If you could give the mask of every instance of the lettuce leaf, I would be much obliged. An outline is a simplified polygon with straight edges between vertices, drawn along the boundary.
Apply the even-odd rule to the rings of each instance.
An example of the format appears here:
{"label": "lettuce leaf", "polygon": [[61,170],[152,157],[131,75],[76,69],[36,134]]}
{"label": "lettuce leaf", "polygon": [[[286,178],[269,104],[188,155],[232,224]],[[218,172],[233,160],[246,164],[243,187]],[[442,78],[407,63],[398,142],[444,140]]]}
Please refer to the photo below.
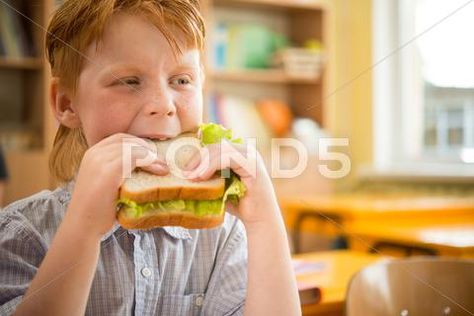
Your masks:
{"label": "lettuce leaf", "polygon": [[224,204],[227,200],[228,201],[232,202],[232,204],[237,205],[239,201],[239,199],[243,197],[244,196],[246,191],[246,187],[242,181],[236,175],[232,175],[230,184],[227,188],[224,194],[223,198]]}
{"label": "lettuce leaf", "polygon": [[236,143],[242,144],[243,140],[240,138],[233,138],[232,131],[226,128],[219,124],[213,123],[209,123],[205,124],[201,124],[200,128],[201,134],[201,142],[204,146],[212,144],[221,142],[223,140],[227,140],[231,142]]}

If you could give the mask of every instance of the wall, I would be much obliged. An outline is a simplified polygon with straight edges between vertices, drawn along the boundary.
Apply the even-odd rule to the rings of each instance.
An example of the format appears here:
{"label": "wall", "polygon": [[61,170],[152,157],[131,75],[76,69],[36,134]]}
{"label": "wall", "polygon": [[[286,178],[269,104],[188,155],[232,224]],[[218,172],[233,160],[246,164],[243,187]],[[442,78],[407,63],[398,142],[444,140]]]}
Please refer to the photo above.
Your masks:
{"label": "wall", "polygon": [[331,2],[333,13],[333,25],[331,37],[334,44],[333,53],[330,57],[330,62],[334,67],[334,88],[327,94],[331,108],[327,109],[327,117],[328,127],[334,137],[348,137],[350,144],[348,151],[352,162],[352,171],[349,176],[337,181],[337,190],[341,191],[350,188],[355,184],[357,179],[356,175],[358,166],[372,162],[372,76],[371,72],[372,58],[372,0],[337,0]]}

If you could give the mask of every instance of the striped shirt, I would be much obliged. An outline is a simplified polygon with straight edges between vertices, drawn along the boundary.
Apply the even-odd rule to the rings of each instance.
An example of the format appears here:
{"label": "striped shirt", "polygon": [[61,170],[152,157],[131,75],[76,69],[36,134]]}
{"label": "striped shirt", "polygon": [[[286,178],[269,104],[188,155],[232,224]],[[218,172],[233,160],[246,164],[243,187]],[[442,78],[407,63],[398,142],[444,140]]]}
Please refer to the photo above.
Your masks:
{"label": "striped shirt", "polygon": [[[164,227],[147,231],[125,230],[117,224],[102,238],[100,256],[96,270],[86,310],[87,315],[243,315],[247,281],[247,250],[245,230],[241,222],[230,214],[226,214],[224,224],[218,228],[205,230],[189,230],[179,227]],[[0,315],[9,315],[13,313],[29,286],[46,254],[70,201],[73,183],[52,191],[44,191],[25,199],[13,203],[0,212]]]}

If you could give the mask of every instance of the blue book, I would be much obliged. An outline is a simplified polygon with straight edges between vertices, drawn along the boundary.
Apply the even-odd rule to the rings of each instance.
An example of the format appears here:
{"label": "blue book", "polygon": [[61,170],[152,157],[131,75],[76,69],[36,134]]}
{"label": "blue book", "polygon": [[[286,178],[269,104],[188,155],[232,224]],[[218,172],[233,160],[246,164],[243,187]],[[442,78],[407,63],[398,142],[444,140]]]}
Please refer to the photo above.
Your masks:
{"label": "blue book", "polygon": [[7,11],[13,32],[17,36],[14,36],[17,53],[19,57],[28,57],[28,41],[26,37],[26,33],[23,26],[21,22],[18,14],[9,8],[5,11]]}
{"label": "blue book", "polygon": [[20,49],[17,41],[15,37],[13,22],[9,13],[7,11],[10,9],[0,5],[0,13],[1,35],[3,39],[4,44],[7,58],[8,57],[16,58],[21,57],[20,53]]}

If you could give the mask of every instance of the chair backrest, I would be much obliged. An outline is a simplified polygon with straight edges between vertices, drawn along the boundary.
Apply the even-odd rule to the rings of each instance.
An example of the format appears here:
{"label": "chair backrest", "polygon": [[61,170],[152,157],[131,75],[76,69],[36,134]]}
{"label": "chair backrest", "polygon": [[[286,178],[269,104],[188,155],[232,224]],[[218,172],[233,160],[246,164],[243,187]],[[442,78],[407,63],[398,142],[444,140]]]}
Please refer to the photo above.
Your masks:
{"label": "chair backrest", "polygon": [[346,316],[395,316],[474,315],[474,260],[467,260],[447,258],[409,258],[407,259],[395,260],[374,264],[364,269],[354,276],[349,285],[346,297]]}

